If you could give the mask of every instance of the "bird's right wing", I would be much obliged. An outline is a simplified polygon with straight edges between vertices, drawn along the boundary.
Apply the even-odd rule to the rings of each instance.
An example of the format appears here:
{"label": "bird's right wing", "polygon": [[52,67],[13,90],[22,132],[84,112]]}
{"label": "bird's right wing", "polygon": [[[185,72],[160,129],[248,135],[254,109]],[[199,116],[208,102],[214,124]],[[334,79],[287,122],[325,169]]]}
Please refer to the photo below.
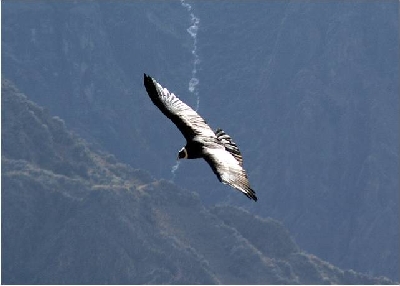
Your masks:
{"label": "bird's right wing", "polygon": [[212,137],[216,136],[212,130],[201,116],[172,93],[170,93],[167,89],[162,87],[157,81],[144,73],[144,84],[148,94],[152,101],[161,111],[165,115],[176,125],[188,142],[194,137],[198,135]]}
{"label": "bird's right wing", "polygon": [[214,172],[222,183],[227,184],[237,189],[246,195],[246,196],[255,201],[258,201],[255,192],[251,188],[245,171],[237,159],[229,152],[224,148],[203,148],[203,156]]}

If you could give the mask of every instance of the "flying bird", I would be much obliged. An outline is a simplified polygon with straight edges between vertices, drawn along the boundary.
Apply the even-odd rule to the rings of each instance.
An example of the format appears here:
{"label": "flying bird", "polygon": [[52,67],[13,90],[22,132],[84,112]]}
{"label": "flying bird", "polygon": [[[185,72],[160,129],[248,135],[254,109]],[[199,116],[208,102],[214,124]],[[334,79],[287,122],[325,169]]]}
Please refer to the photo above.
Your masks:
{"label": "flying bird", "polygon": [[186,145],[179,151],[177,159],[192,159],[203,158],[209,165],[218,178],[220,182],[227,184],[237,189],[243,193],[249,198],[258,201],[255,192],[251,189],[246,172],[243,168],[243,161],[242,156],[236,144],[232,141],[231,137],[222,130],[218,129],[214,132],[200,115],[172,93],[162,86],[154,79],[144,73],[144,84],[147,92],[151,100],[161,111],[166,116],[176,125],[186,139]]}

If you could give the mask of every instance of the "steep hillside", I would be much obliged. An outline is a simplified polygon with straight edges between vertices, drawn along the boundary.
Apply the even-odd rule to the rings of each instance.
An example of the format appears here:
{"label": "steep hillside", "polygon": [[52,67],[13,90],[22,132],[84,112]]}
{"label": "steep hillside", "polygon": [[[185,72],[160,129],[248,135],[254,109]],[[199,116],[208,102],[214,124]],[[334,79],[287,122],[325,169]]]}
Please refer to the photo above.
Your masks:
{"label": "steep hillside", "polygon": [[[147,4],[143,2],[109,4],[105,2],[26,2],[4,1],[2,5],[3,22],[2,29],[2,43],[3,73],[20,87],[22,91],[29,92],[34,100],[47,108],[51,114],[62,117],[77,132],[84,138],[116,155],[120,159],[134,166],[151,171],[154,175],[160,175],[161,163],[157,163],[159,154],[152,148],[159,139],[158,133],[154,131],[154,124],[163,121],[162,117],[150,120],[150,105],[144,91],[140,93],[135,92],[143,89],[143,72],[157,74],[162,78],[182,78],[179,91],[184,90],[189,79],[185,72],[190,70],[190,50],[184,45],[191,43],[186,30],[189,18],[185,9],[177,2]],[[169,147],[174,150],[172,142]]]}
{"label": "steep hillside", "polygon": [[[209,206],[221,203],[243,207],[255,214],[273,217],[283,222],[301,248],[343,268],[350,268],[375,276],[384,275],[399,281],[399,129],[398,1],[330,1],[326,2],[302,1],[259,1],[248,3],[201,1],[188,2],[199,21],[195,48],[193,38],[187,31],[192,17],[180,1],[86,2],[2,1],[2,75],[10,79],[33,100],[45,108],[49,114],[61,117],[71,129],[94,146],[114,155],[106,157],[147,171],[155,177],[170,179],[177,152],[184,143],[181,133],[150,103],[142,84],[143,71],[152,75],[191,106],[195,106],[195,98],[187,89],[193,66],[192,50],[196,48],[199,58],[198,71],[200,98],[200,113],[213,128],[221,127],[234,138],[241,149],[250,180],[260,199],[256,204],[249,202],[242,195],[219,183],[204,161],[182,162],[174,179],[177,185],[198,192],[202,202]],[[96,173],[88,167],[86,150],[79,142],[64,150],[58,145],[69,138],[47,140],[39,153],[12,148],[17,141],[6,147],[17,159],[28,160],[66,176],[79,176],[87,180]],[[64,128],[61,120],[56,121],[51,125],[34,129],[38,134],[13,135],[32,138],[23,142],[32,146],[52,128]],[[58,152],[70,155],[61,159]],[[72,164],[77,159],[80,165]]]}
{"label": "steep hillside", "polygon": [[112,156],[96,151],[84,141],[67,130],[61,119],[50,116],[46,110],[30,101],[8,81],[2,80],[2,87],[2,261],[2,284],[171,284],[180,283],[223,284],[339,283],[352,284],[393,283],[385,278],[373,278],[350,271],[343,271],[315,257],[302,252],[291,238],[287,230],[277,221],[258,218],[244,210],[232,207],[219,207],[209,210],[203,206],[195,193],[181,189],[168,181],[156,181],[144,172],[133,169],[119,162]]}

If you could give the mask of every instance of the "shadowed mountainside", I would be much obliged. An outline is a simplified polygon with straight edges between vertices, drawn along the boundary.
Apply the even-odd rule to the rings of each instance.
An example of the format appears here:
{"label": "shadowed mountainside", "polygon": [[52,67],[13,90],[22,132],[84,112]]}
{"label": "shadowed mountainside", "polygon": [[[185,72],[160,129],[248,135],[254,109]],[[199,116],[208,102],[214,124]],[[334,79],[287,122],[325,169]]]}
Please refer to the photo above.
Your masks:
{"label": "shadowed mountainside", "polygon": [[[220,127],[232,136],[242,151],[251,184],[260,199],[255,205],[244,199],[242,195],[219,183],[204,161],[182,162],[174,181],[180,186],[199,193],[202,202],[210,206],[221,202],[243,207],[263,217],[273,217],[283,222],[301,248],[343,268],[350,268],[373,275],[399,279],[399,142],[398,1],[264,1],[247,2],[211,1],[189,2],[200,21],[197,36],[198,70],[200,98],[200,113],[213,128]],[[2,76],[10,79],[34,101],[48,110],[49,114],[61,117],[71,129],[96,147],[114,155],[117,160],[148,172],[157,178],[171,178],[171,167],[184,140],[180,133],[150,102],[142,85],[143,72],[148,73],[190,105],[195,107],[195,98],[187,90],[193,62],[193,40],[186,30],[190,24],[190,15],[179,1],[112,1],[57,2],[47,1],[2,1]],[[68,161],[85,155],[79,144],[72,149],[60,150],[71,155],[60,161],[56,151],[42,149],[30,155],[28,150],[13,151],[15,156],[37,160],[65,175],[88,176],[84,161],[78,165]],[[24,142],[32,144],[48,131],[44,128],[29,141]],[[42,157],[48,151],[49,158]]]}
{"label": "shadowed mountainside", "polygon": [[211,284],[219,283],[230,284],[286,284],[309,283],[360,284],[393,283],[385,278],[373,278],[350,271],[344,271],[300,250],[281,223],[270,219],[262,219],[236,207],[215,207],[211,209],[204,207],[195,193],[181,189],[166,180],[156,181],[146,173],[118,162],[113,156],[94,150],[86,142],[67,130],[63,120],[50,116],[46,110],[30,101],[7,80],[2,81],[2,284],[139,284],[150,283],[161,284],[192,283]]}
{"label": "shadowed mountainside", "polygon": [[[266,190],[258,195],[262,205],[248,205],[252,212],[279,219],[289,228],[301,247],[341,267],[350,267],[367,273],[387,275],[398,280],[400,227],[399,220],[399,77],[399,1],[376,2],[362,1],[355,2],[333,1],[326,2],[304,1],[269,1],[262,3],[197,3],[196,7],[205,29],[198,34],[202,61],[200,73],[203,109],[207,119],[230,133],[243,152],[250,179],[255,190]],[[198,171],[191,166],[182,170],[181,185],[193,185]],[[215,193],[210,187],[200,193],[214,200]]]}

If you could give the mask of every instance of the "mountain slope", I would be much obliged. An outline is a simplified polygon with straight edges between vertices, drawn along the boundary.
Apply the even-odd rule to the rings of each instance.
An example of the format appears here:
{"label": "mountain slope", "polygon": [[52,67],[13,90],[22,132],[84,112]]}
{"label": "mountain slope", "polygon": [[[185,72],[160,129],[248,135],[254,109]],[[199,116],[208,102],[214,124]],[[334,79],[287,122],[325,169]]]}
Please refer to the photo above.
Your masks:
{"label": "mountain slope", "polygon": [[[213,128],[221,127],[234,138],[241,150],[250,181],[260,198],[257,204],[251,204],[238,193],[219,183],[207,164],[199,160],[183,162],[173,178],[179,186],[198,192],[203,203],[210,205],[223,202],[242,207],[263,217],[269,216],[284,222],[301,248],[343,268],[350,268],[373,275],[383,275],[399,280],[399,141],[399,137],[398,0],[388,1],[331,1],[322,3],[310,1],[275,1],[240,3],[198,1],[190,2],[194,14],[200,19],[197,40],[200,113]],[[175,163],[176,153],[185,143],[181,133],[150,103],[142,83],[143,72],[152,75],[191,106],[195,107],[195,98],[187,89],[193,65],[193,39],[187,32],[192,17],[179,1],[89,2],[38,2],[2,1],[2,75],[10,79],[35,102],[47,108],[49,114],[61,116],[71,129],[96,147],[111,153],[120,161],[149,172],[157,178],[171,178],[171,166]],[[15,156],[40,160],[47,167],[58,164],[62,174],[85,176],[86,165],[65,167],[70,158],[50,160],[15,148]],[[84,153],[79,143],[74,150],[67,149],[74,158]],[[37,130],[40,134],[49,132],[43,128]],[[50,139],[46,144],[56,144]]]}
{"label": "mountain slope", "polygon": [[302,252],[290,237],[288,231],[279,223],[270,219],[266,220],[254,216],[244,210],[232,207],[219,207],[209,210],[202,205],[197,195],[187,190],[183,190],[168,181],[156,181],[144,172],[129,167],[116,161],[114,157],[92,149],[87,143],[67,130],[62,120],[52,117],[42,108],[30,101],[8,81],[2,80],[2,283],[9,284],[154,284],[197,283],[206,284],[225,283],[277,284],[288,283],[393,283],[385,278],[373,278],[350,271],[343,271],[315,257]]}

